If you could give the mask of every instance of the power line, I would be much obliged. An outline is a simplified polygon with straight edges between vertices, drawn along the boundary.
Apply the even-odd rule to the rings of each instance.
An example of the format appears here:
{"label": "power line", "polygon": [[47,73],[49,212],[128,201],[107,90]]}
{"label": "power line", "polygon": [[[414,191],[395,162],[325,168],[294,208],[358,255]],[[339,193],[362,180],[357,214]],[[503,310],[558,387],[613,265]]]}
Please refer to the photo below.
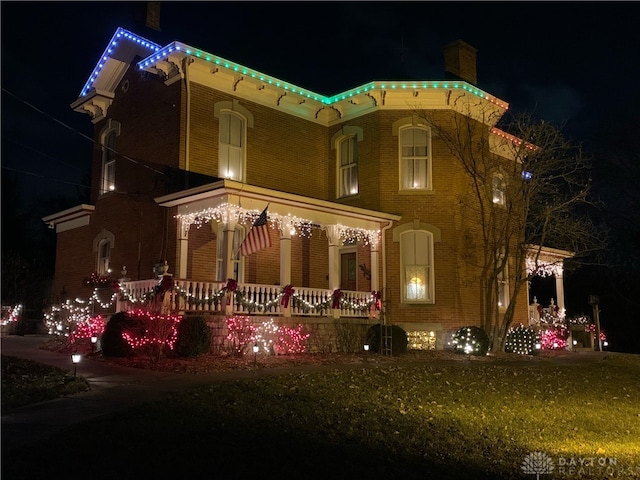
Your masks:
{"label": "power line", "polygon": [[35,173],[23,170],[17,169],[3,165],[2,164],[2,169],[3,169],[23,174],[45,179],[51,181],[68,184],[71,185],[90,189],[92,187],[79,183],[73,182],[52,178],[51,177]]}
{"label": "power line", "polygon": [[120,156],[120,157],[133,163],[148,169],[157,174],[164,176],[164,172],[159,171],[141,162],[121,153],[116,150],[101,144],[94,139],[81,132],[61,121],[30,103],[14,94],[2,86],[2,91],[46,117],[62,126],[88,140],[93,144],[110,151]]}

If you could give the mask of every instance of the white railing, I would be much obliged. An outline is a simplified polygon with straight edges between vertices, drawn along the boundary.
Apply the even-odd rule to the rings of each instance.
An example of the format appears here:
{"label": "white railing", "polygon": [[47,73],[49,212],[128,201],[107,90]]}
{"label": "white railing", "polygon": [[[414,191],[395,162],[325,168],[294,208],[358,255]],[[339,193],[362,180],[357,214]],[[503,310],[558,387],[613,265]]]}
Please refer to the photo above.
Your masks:
{"label": "white railing", "polygon": [[[222,314],[285,316],[368,317],[375,312],[375,301],[370,292],[363,292],[342,290],[339,298],[334,298],[334,292],[330,290],[301,287],[294,287],[294,293],[288,297],[288,303],[282,286],[240,283],[234,292],[225,291],[225,282],[210,282],[175,279],[173,289],[166,300],[173,311],[196,312],[216,312]],[[160,284],[157,279],[121,282],[121,298],[119,310],[125,309],[126,305],[130,306],[142,303],[155,295]],[[337,304],[339,308],[332,308]]]}

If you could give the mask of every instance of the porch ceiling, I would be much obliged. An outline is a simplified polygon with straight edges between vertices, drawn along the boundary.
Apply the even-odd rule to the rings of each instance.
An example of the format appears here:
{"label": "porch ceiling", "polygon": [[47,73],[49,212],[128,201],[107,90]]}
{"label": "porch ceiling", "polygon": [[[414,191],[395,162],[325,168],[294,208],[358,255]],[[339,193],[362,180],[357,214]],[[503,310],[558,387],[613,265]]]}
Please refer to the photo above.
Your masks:
{"label": "porch ceiling", "polygon": [[379,231],[381,227],[402,218],[397,215],[364,209],[312,198],[249,185],[229,180],[221,181],[154,199],[158,204],[165,207],[178,207],[177,216],[190,218],[195,223],[196,218],[210,214],[215,210],[227,206],[230,210],[235,209],[242,214],[258,214],[269,204],[268,212],[270,217],[276,217],[284,223],[288,218],[292,223],[309,223],[319,227],[331,225],[341,225],[354,229]]}

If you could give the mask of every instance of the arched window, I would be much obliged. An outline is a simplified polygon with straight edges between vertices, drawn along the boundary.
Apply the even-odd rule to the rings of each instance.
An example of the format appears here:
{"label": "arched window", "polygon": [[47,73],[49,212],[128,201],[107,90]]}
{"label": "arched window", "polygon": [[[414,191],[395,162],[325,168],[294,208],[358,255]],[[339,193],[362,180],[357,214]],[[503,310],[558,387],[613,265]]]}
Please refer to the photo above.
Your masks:
{"label": "arched window", "polygon": [[96,256],[96,266],[95,271],[100,275],[107,275],[110,273],[111,263],[111,256],[115,243],[115,236],[110,232],[104,229],[93,239],[93,250]]}
{"label": "arched window", "polygon": [[420,126],[409,126],[399,129],[399,148],[400,190],[423,190],[432,188],[431,175],[431,134],[428,128]]}
{"label": "arched window", "polygon": [[402,294],[402,298],[404,302],[415,303],[433,303],[434,299],[433,251],[433,235],[429,232],[417,230],[410,230],[400,234],[401,266],[401,279],[403,283]]}
{"label": "arched window", "polygon": [[358,142],[355,135],[350,135],[339,140],[337,149],[338,155],[338,174],[339,178],[338,189],[338,198],[357,194],[359,190],[358,179]]}
{"label": "arched window", "polygon": [[102,151],[102,160],[100,194],[103,194],[115,190],[116,186],[115,182],[116,178],[116,161],[117,151],[116,146],[117,142],[117,138],[120,134],[120,126],[119,122],[109,119],[105,128],[103,129],[101,137]]}
{"label": "arched window", "polygon": [[232,111],[221,111],[219,118],[219,177],[226,178],[244,182],[245,178],[245,157],[246,135],[246,127],[244,118]]}
{"label": "arched window", "polygon": [[492,180],[492,199],[494,204],[504,206],[506,202],[506,184],[504,179],[501,174],[494,174]]}

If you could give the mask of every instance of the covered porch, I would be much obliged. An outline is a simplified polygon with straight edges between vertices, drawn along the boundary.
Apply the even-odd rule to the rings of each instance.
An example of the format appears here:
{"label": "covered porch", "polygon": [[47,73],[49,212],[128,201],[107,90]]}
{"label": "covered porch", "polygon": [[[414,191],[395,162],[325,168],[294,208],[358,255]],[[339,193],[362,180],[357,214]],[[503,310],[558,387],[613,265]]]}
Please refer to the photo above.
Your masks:
{"label": "covered porch", "polygon": [[[163,301],[172,311],[283,316],[369,317],[379,311],[386,284],[384,231],[392,226],[399,216],[253,186],[229,180],[221,181],[157,198],[156,203],[171,210],[177,233],[174,250],[167,252],[167,258],[174,259],[174,265],[166,264],[152,279],[136,281],[121,278],[122,293],[120,302],[136,303],[158,291],[163,276],[171,276],[173,288]],[[251,229],[254,222],[266,207],[272,245],[245,258],[240,252],[240,245]],[[201,228],[212,238],[202,242]]]}

